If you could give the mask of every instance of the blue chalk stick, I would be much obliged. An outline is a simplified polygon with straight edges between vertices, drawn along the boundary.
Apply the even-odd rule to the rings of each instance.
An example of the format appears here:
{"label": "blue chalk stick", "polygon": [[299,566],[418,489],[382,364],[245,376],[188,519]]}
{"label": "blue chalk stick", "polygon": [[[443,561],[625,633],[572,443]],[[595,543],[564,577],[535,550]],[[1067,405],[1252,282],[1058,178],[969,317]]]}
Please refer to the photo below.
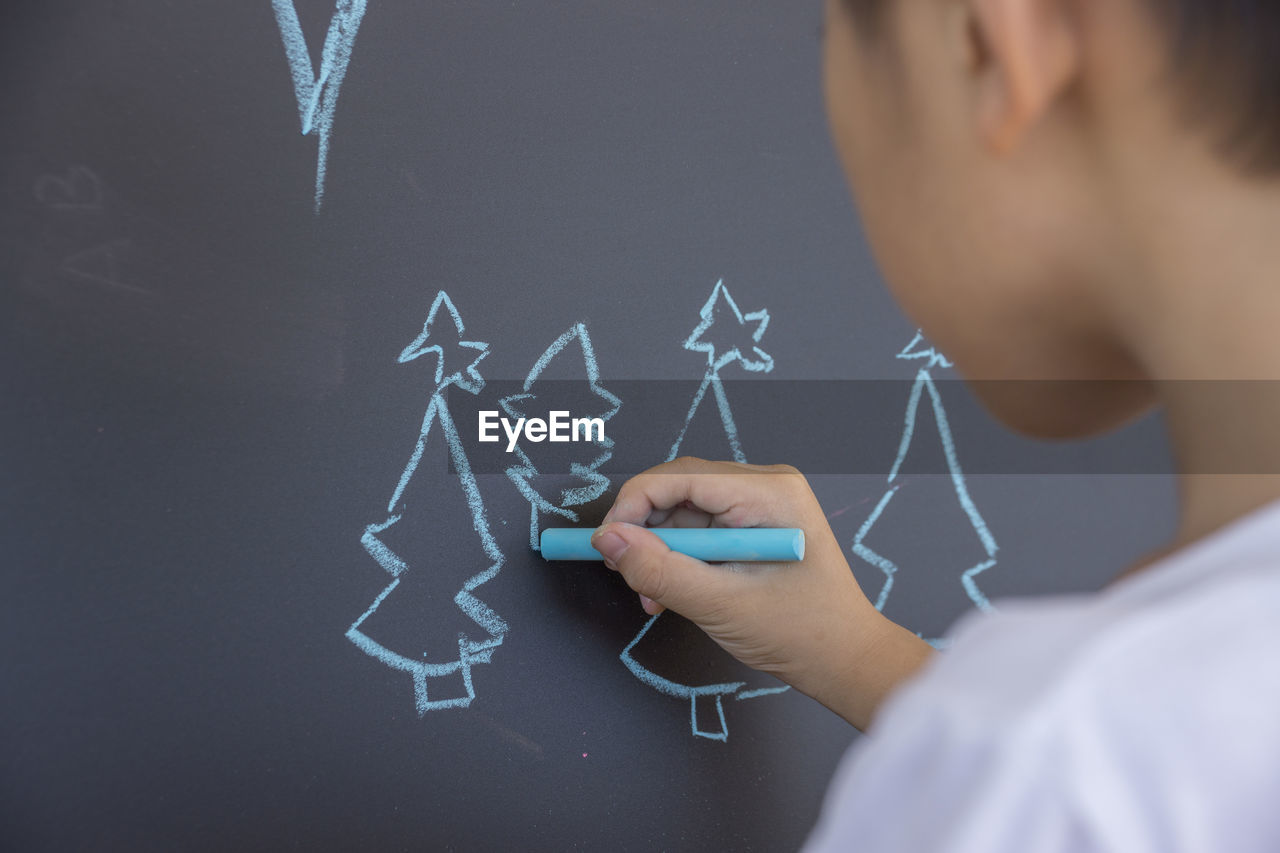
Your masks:
{"label": "blue chalk stick", "polygon": [[[796,528],[656,528],[651,530],[673,550],[706,561],[792,561],[804,559],[804,532]],[[590,545],[593,528],[549,528],[542,531],[540,537],[540,552],[546,560],[602,560],[601,554]]]}

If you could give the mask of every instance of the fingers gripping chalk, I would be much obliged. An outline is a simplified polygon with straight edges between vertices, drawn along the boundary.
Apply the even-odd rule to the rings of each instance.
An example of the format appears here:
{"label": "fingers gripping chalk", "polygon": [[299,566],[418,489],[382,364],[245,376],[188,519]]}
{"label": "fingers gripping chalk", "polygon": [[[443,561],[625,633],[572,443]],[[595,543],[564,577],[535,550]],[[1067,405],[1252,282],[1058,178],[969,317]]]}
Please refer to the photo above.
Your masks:
{"label": "fingers gripping chalk", "polygon": [[[672,550],[705,561],[794,561],[804,559],[804,532],[797,528],[649,528]],[[602,560],[602,555],[589,544],[594,528],[546,528],[540,534],[540,551],[545,560]]]}

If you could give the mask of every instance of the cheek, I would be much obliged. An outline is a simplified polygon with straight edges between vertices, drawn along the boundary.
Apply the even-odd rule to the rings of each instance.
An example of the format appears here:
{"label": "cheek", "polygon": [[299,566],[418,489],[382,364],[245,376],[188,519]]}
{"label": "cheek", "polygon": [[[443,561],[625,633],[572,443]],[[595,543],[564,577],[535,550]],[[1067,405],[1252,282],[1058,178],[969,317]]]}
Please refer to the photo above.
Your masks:
{"label": "cheek", "polygon": [[824,83],[832,139],[858,209],[863,231],[891,294],[912,321],[930,333],[934,344],[965,349],[964,335],[954,328],[958,317],[971,316],[976,305],[962,272],[981,260],[973,252],[978,243],[965,233],[974,218],[974,210],[956,212],[959,190],[948,182],[950,169],[918,118],[904,114],[904,80],[884,68],[872,67],[874,58],[859,55],[857,42],[843,33],[833,33],[824,58]]}
{"label": "cheek", "polygon": [[945,225],[945,202],[940,183],[930,179],[922,165],[912,166],[909,156],[902,150],[882,149],[869,155],[870,161],[856,179],[855,196],[864,233],[890,292],[905,313],[916,323],[923,326],[934,326],[934,316],[945,316],[957,309],[964,289],[952,245],[958,235]]}
{"label": "cheek", "polygon": [[901,115],[897,115],[885,80],[875,81],[876,76],[861,68],[852,53],[829,48],[825,64],[825,81],[828,115],[832,139],[858,209],[863,231],[893,296],[916,322],[924,321],[923,313],[937,294],[929,292],[929,282],[935,280],[931,262],[938,259],[942,236],[930,221],[940,215],[940,182],[926,172],[930,158],[918,155],[909,136],[901,127]]}
{"label": "cheek", "polygon": [[860,201],[873,189],[871,182],[883,169],[885,162],[878,149],[882,147],[877,137],[883,134],[887,118],[883,115],[884,97],[870,78],[875,76],[871,58],[862,55],[865,47],[859,43],[843,12],[828,12],[827,39],[823,55],[823,83],[829,130],[835,150],[849,184]]}
{"label": "cheek", "polygon": [[923,165],[871,173],[858,197],[864,231],[889,292],[905,315],[967,375],[1002,374],[1006,357],[1002,341],[1007,338],[1010,305],[999,283],[1001,271],[991,257],[988,244],[992,236],[976,211],[956,211],[957,193]]}

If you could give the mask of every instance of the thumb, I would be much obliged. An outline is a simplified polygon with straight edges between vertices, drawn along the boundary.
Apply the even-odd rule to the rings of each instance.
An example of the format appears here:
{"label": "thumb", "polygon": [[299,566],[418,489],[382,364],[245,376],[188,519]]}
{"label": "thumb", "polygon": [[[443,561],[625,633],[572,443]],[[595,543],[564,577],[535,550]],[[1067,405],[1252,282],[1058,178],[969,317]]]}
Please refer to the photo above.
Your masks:
{"label": "thumb", "polygon": [[[591,545],[602,554],[606,565],[620,573],[631,589],[660,606],[669,608],[695,621],[706,607],[708,594],[725,573],[699,560],[672,550],[656,535],[644,527],[622,522],[615,522],[602,526],[592,535]],[[659,609],[646,606],[646,611],[653,613]]]}

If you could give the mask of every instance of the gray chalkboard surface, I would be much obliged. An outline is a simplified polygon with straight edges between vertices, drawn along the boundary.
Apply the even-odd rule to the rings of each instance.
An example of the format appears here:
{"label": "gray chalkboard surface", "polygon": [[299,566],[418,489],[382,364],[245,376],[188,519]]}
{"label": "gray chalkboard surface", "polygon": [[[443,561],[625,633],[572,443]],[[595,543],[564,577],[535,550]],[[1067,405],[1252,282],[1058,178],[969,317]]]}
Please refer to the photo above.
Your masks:
{"label": "gray chalkboard surface", "polygon": [[[1006,435],[975,407],[940,354],[897,312],[878,281],[826,136],[819,84],[818,2],[502,2],[34,0],[6,3],[0,34],[0,169],[0,419],[0,555],[0,847],[60,849],[793,849],[803,841],[837,760],[857,734],[812,700],[735,666],[675,616],[651,622],[616,576],[592,564],[545,564],[529,547],[541,525],[595,523],[622,476],[677,453],[765,462],[801,460],[865,590],[895,618],[932,639],[965,611],[1010,595],[1094,589],[1169,529],[1172,499],[1160,464],[1140,455],[1159,433],[1152,421],[1068,454]],[[561,394],[611,423],[609,443],[526,446],[519,455],[475,440],[477,405],[529,414]]]}

